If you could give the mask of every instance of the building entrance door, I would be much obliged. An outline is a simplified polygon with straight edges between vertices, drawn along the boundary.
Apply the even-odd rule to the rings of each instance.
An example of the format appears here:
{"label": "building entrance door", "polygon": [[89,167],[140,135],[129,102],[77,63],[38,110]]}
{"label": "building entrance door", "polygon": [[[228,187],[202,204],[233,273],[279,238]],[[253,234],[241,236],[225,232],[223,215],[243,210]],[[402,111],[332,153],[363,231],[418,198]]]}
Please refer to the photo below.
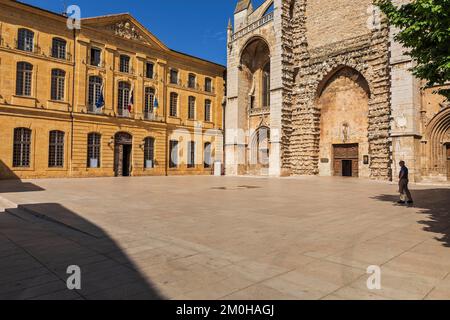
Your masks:
{"label": "building entrance door", "polygon": [[359,177],[359,157],[358,144],[344,144],[340,145],[333,145],[334,153],[334,176],[355,177]]}
{"label": "building entrance door", "polygon": [[115,176],[119,177],[124,176],[130,176],[132,169],[131,163],[132,155],[132,136],[127,133],[117,133],[115,137],[115,147],[114,166]]}

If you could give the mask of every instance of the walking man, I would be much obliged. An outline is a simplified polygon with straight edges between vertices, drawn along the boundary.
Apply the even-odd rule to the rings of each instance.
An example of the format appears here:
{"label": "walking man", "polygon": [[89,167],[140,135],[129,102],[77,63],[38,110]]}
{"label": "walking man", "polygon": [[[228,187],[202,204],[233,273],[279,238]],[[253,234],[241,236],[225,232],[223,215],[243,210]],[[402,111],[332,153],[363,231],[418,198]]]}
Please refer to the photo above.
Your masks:
{"label": "walking man", "polygon": [[[401,161],[399,164],[401,168],[399,178],[399,185],[400,199],[399,204],[403,204],[407,203],[409,204],[413,204],[413,200],[410,191],[408,187],[409,179],[409,171],[407,167],[406,166],[404,161]],[[405,196],[406,194],[406,198],[405,200]]]}

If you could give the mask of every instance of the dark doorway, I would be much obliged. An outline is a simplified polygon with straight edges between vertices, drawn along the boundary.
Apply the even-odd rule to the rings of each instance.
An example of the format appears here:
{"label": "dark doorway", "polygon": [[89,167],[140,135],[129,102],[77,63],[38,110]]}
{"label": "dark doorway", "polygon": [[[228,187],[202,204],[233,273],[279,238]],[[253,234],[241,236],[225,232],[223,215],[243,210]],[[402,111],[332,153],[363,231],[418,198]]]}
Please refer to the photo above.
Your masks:
{"label": "dark doorway", "polygon": [[127,133],[117,133],[115,136],[115,151],[114,164],[115,176],[130,176],[132,172],[131,160],[132,158],[132,136]]}
{"label": "dark doorway", "polygon": [[123,169],[122,167],[123,176],[130,176],[131,172],[131,154],[132,146],[130,145],[123,145]]}
{"label": "dark doorway", "polygon": [[358,144],[343,144],[341,145],[333,145],[334,153],[334,176],[355,177],[359,177],[359,148]]}
{"label": "dark doorway", "polygon": [[353,173],[352,170],[352,160],[342,160],[342,176],[347,177],[352,177]]}

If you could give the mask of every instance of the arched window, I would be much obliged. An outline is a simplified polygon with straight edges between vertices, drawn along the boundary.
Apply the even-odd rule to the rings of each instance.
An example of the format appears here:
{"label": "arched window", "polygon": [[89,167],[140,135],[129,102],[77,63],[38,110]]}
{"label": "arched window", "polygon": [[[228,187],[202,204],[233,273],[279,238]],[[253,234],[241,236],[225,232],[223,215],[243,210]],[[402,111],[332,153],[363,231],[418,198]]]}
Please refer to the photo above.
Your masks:
{"label": "arched window", "polygon": [[170,95],[170,116],[175,117],[177,117],[178,101],[178,94],[173,92]]}
{"label": "arched window", "polygon": [[34,51],[34,32],[30,30],[21,28],[23,29],[18,29],[18,32],[17,49],[25,51],[32,52]]}
{"label": "arched window", "polygon": [[90,76],[89,78],[88,93],[88,103],[89,111],[93,112],[97,110],[97,104],[98,106],[101,101],[100,100],[102,97],[102,91],[101,93],[103,81],[101,77],[97,76]]}
{"label": "arched window", "polygon": [[130,113],[129,112],[128,106],[130,97],[130,91],[131,85],[127,82],[122,82],[124,81],[120,82],[119,81],[118,92],[118,114],[121,116],[126,116]]}
{"label": "arched window", "polygon": [[211,122],[211,100],[207,99],[206,101],[205,99],[205,105],[204,116],[205,116],[204,120],[207,122]]}
{"label": "arched window", "polygon": [[120,58],[120,72],[126,73],[130,73],[130,57],[126,55],[121,55]]}
{"label": "arched window", "polygon": [[48,165],[50,168],[59,167],[64,167],[64,141],[65,133],[61,131],[53,130],[55,131],[50,131],[49,138],[49,158]]}
{"label": "arched window", "polygon": [[52,57],[59,59],[66,59],[66,49],[67,43],[64,39],[58,38],[53,38],[52,43]]}
{"label": "arched window", "polygon": [[16,95],[27,96],[31,96],[32,82],[32,77],[33,67],[34,66],[29,63],[25,62],[19,62],[17,63],[16,86]]}
{"label": "arched window", "polygon": [[205,78],[205,88],[204,88],[206,92],[212,92],[212,79],[210,78]]}
{"label": "arched window", "polygon": [[212,146],[210,142],[206,142],[204,145],[204,168],[211,168],[212,162]]}
{"label": "arched window", "polygon": [[144,114],[148,114],[146,115],[153,113],[154,109],[155,90],[154,88],[150,87],[146,87],[145,90],[145,99],[144,110]]}
{"label": "arched window", "polygon": [[30,167],[30,163],[31,141],[31,135],[32,133],[30,129],[24,128],[14,128],[13,163],[13,167]]}
{"label": "arched window", "polygon": [[65,75],[66,75],[65,71],[58,69],[54,69],[52,70],[51,83],[51,99],[53,100],[60,101],[64,100],[65,86]]}
{"label": "arched window", "polygon": [[265,66],[263,70],[263,81],[262,100],[262,106],[265,107],[269,107],[270,105],[270,62],[268,62]]}
{"label": "arched window", "polygon": [[88,168],[98,168],[100,167],[101,145],[101,135],[98,133],[89,133],[88,135],[87,152],[87,164]]}
{"label": "arched window", "polygon": [[154,168],[154,145],[155,139],[151,137],[147,137],[144,141],[144,164],[146,169],[153,168]]}
{"label": "arched window", "polygon": [[195,109],[196,101],[195,97],[191,96],[189,96],[188,101],[188,119],[193,120],[195,120]]}
{"label": "arched window", "polygon": [[189,73],[188,83],[188,87],[192,89],[195,89],[196,87],[196,75],[191,73],[190,75]]}

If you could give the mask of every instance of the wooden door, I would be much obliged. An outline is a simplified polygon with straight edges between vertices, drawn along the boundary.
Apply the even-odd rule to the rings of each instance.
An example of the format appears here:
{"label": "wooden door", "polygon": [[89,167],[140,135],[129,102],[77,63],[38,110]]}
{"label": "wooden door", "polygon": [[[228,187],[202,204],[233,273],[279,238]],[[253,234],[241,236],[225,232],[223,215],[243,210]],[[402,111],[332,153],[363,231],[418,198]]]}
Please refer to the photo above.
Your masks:
{"label": "wooden door", "polygon": [[334,154],[333,167],[335,176],[346,176],[359,177],[359,148],[358,144],[344,144],[342,145],[334,145],[333,148]]}

